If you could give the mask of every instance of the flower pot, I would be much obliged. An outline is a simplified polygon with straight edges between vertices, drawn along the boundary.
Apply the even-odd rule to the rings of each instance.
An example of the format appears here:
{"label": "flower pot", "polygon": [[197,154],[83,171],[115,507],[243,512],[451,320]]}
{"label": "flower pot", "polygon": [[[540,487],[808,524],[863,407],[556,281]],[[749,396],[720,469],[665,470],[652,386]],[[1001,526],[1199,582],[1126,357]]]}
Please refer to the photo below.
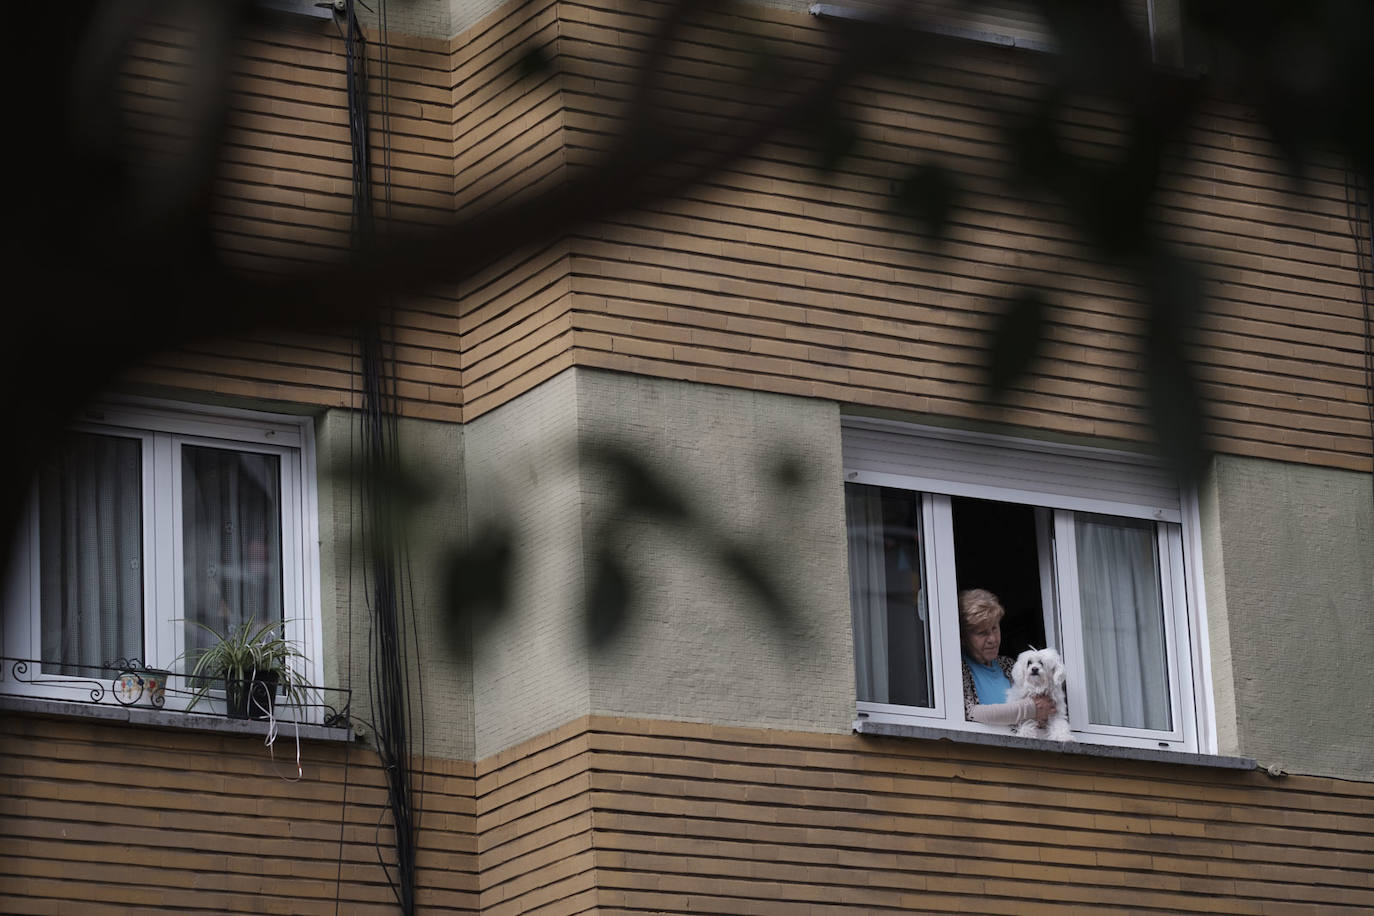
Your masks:
{"label": "flower pot", "polygon": [[239,679],[225,678],[226,713],[228,717],[244,719],[267,719],[274,708],[279,676],[279,671],[254,672],[250,677]]}
{"label": "flower pot", "polygon": [[159,669],[144,669],[143,674],[145,685],[145,695],[149,703],[154,707],[159,709],[163,708],[165,701],[165,693],[170,672]]}

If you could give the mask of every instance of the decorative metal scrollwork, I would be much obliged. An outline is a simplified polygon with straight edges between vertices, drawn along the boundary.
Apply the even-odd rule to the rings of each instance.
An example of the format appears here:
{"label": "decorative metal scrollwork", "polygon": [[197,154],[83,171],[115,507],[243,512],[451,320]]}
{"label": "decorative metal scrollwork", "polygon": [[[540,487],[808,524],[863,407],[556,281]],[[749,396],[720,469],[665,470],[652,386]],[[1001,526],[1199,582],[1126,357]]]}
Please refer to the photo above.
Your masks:
{"label": "decorative metal scrollwork", "polygon": [[[181,674],[149,667],[140,658],[118,658],[100,665],[78,665],[56,660],[20,659],[0,655],[0,694],[27,694],[17,685],[35,685],[34,696],[68,702],[100,704],[114,701],[125,707],[145,703],[156,709],[164,709],[168,693],[173,697],[173,707],[181,711],[190,698],[205,695],[212,687],[211,700],[223,704],[222,679],[205,675]],[[331,728],[350,728],[353,722],[349,716],[351,692],[346,689],[300,685],[298,695],[284,708],[278,706],[276,715],[279,720],[305,724],[322,722]],[[88,670],[102,673],[97,677],[79,677],[56,674],[64,669]],[[113,679],[106,681],[104,672],[114,672]],[[70,692],[86,695],[80,699]],[[325,702],[326,697],[340,701]]]}
{"label": "decorative metal scrollwork", "polygon": [[28,684],[54,685],[88,690],[91,702],[100,702],[106,694],[106,690],[103,684],[93,679],[44,676],[40,679],[30,675],[30,664],[28,660],[16,660],[11,667],[11,675],[18,682]]}

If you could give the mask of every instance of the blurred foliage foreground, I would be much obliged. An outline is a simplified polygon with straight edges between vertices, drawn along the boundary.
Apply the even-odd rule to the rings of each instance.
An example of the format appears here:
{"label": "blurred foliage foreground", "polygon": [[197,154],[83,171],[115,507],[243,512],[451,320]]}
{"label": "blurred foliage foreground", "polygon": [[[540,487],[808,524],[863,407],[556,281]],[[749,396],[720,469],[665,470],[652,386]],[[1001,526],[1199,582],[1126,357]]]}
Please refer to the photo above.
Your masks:
{"label": "blurred foliage foreground", "polygon": [[[459,282],[499,255],[556,237],[580,225],[674,196],[778,139],[807,143],[821,172],[838,168],[859,141],[855,81],[869,74],[920,82],[935,63],[956,59],[966,46],[931,29],[920,4],[865,2],[860,13],[826,19],[828,46],[804,63],[774,53],[734,3],[676,0],[635,11],[658,17],[644,46],[620,135],[595,163],[560,184],[436,227],[388,227],[376,240],[329,263],[266,276],[227,266],[214,242],[215,190],[229,112],[234,60],[244,39],[274,26],[252,1],[27,3],[12,11],[22,46],[9,56],[16,146],[25,150],[16,189],[15,285],[34,291],[32,299],[12,300],[6,372],[21,435],[10,450],[2,522],[12,531],[33,469],[69,416],[127,366],[196,338],[287,329],[340,329],[375,320],[403,292]],[[1169,159],[1188,155],[1187,135],[1207,100],[1246,104],[1280,149],[1298,185],[1306,163],[1339,157],[1366,196],[1374,155],[1373,3],[1363,0],[1187,0],[1182,7],[1183,66],[1160,67],[1123,6],[1096,0],[1027,0],[1043,17],[1057,54],[1028,54],[1039,96],[997,115],[1013,159],[1007,189],[1029,201],[1052,200],[1095,259],[1117,269],[1144,292],[1143,362],[1160,445],[1187,479],[1201,468],[1205,430],[1187,349],[1207,267],[1163,238],[1151,210]],[[141,28],[153,20],[173,23],[187,34],[186,83],[179,88],[180,152],[155,168],[130,159],[118,79]],[[607,444],[593,455],[621,479],[626,509],[703,534],[703,550],[746,582],[762,607],[781,615],[780,592],[742,545],[713,532],[670,481],[626,450]],[[739,46],[720,51],[754,61],[715,114],[677,111],[660,97],[682,70],[663,67],[690,30],[725,23]],[[1003,395],[1035,361],[1055,290],[1028,288],[1010,299],[994,326],[986,377],[990,399]],[[914,227],[912,258],[928,255],[958,215],[962,197],[959,176],[914,152],[892,207]],[[452,560],[463,612],[500,604],[510,539],[495,531]],[[1086,97],[1103,101],[1124,123],[1125,148],[1108,161],[1086,158],[1064,141],[1058,128],[1067,107]],[[619,628],[630,589],[625,573],[604,550],[591,555],[589,634],[599,642]],[[525,80],[558,65],[531,47],[522,62]]]}

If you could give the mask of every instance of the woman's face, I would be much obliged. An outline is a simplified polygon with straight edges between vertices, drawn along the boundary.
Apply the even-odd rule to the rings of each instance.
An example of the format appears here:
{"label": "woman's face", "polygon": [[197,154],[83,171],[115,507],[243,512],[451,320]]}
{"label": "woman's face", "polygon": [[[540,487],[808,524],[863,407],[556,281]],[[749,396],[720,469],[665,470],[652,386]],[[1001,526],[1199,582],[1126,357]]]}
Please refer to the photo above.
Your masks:
{"label": "woman's face", "polygon": [[997,658],[1000,648],[1000,622],[992,622],[975,627],[965,628],[965,644],[968,654],[975,660],[985,664],[990,664]]}

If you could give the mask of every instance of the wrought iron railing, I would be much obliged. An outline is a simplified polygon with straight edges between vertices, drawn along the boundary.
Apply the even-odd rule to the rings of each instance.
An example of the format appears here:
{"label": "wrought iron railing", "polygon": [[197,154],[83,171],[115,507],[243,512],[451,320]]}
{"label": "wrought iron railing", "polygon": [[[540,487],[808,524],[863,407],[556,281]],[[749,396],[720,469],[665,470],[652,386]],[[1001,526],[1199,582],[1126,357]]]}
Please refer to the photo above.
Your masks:
{"label": "wrought iron railing", "polygon": [[[99,666],[72,665],[54,661],[0,656],[0,694],[39,696],[73,703],[166,709],[213,716],[225,716],[223,678],[172,672],[148,667],[138,658],[111,660]],[[343,728],[350,727],[351,690],[313,685],[293,685],[289,695],[282,693],[273,697],[272,715],[279,720]],[[260,702],[251,718],[267,718],[266,710]],[[198,695],[203,699],[187,709]]]}

